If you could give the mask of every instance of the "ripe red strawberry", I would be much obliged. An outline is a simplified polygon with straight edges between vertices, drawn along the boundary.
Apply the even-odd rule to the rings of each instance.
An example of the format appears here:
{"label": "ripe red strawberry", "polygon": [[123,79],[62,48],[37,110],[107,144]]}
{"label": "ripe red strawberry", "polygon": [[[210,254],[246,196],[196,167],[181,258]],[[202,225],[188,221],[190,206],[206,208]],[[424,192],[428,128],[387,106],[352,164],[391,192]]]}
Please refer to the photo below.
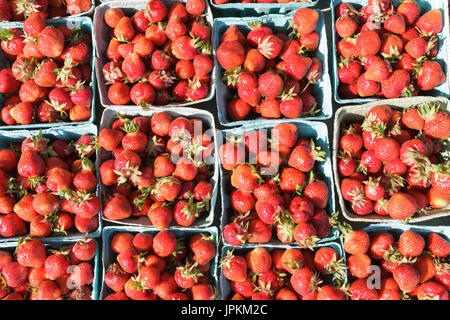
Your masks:
{"label": "ripe red strawberry", "polygon": [[403,292],[408,293],[414,290],[419,283],[420,276],[418,272],[415,268],[410,265],[406,264],[401,264],[395,268],[393,273],[393,277],[398,284],[400,288]]}
{"label": "ripe red strawberry", "polygon": [[226,41],[221,44],[217,50],[217,58],[220,64],[224,69],[229,70],[233,69],[237,67],[243,63],[245,59],[245,52],[243,46],[239,42],[235,41]]}
{"label": "ripe red strawberry", "polygon": [[350,84],[356,83],[361,73],[362,69],[362,67],[360,63],[351,58],[347,58],[349,59],[344,59],[339,63],[338,74],[339,80],[341,83]]}
{"label": "ripe red strawberry", "polygon": [[40,33],[38,39],[38,46],[39,52],[43,55],[47,57],[54,58],[60,56],[63,51],[64,47],[64,36],[62,32],[58,29],[53,27],[47,26]]}
{"label": "ripe red strawberry", "polygon": [[420,255],[425,247],[425,241],[423,237],[419,234],[413,231],[407,230],[401,234],[398,240],[397,245],[399,251],[404,257],[409,258],[416,257]]}
{"label": "ripe red strawberry", "polygon": [[347,38],[353,35],[356,31],[358,27],[358,25],[355,20],[351,17],[347,15],[346,16],[342,16],[337,19],[335,23],[335,28],[338,35],[342,38]]}
{"label": "ripe red strawberry", "polygon": [[294,13],[293,20],[293,25],[297,32],[301,35],[309,34],[315,30],[319,17],[318,11],[312,9],[306,8],[301,8]]}
{"label": "ripe red strawberry", "polygon": [[106,218],[113,220],[118,220],[127,218],[131,216],[132,212],[132,210],[127,198],[120,194],[116,194],[112,199],[107,202],[104,208],[104,212],[103,212]]}
{"label": "ripe red strawberry", "polygon": [[427,242],[427,249],[436,257],[440,258],[444,258],[448,256],[450,252],[450,246],[449,242],[436,233],[431,233],[428,235]]}
{"label": "ripe red strawberry", "polygon": [[415,24],[416,27],[419,28],[422,33],[427,34],[437,34],[441,31],[443,26],[442,17],[441,11],[438,9],[432,9],[420,17],[418,19]]}
{"label": "ripe red strawberry", "polygon": [[425,91],[430,90],[440,85],[445,82],[446,76],[441,67],[440,64],[434,61],[425,61],[419,68],[417,72],[417,80],[418,86],[420,90]]}
{"label": "ripe red strawberry", "polygon": [[417,204],[414,198],[408,194],[398,192],[391,197],[387,205],[387,211],[390,216],[395,219],[402,220],[411,216],[416,212],[417,208]]}
{"label": "ripe red strawberry", "polygon": [[376,55],[380,49],[381,45],[381,41],[379,35],[374,31],[370,30],[368,31],[362,31],[359,35],[356,41],[356,48],[358,51],[359,56],[365,57],[368,56]]}

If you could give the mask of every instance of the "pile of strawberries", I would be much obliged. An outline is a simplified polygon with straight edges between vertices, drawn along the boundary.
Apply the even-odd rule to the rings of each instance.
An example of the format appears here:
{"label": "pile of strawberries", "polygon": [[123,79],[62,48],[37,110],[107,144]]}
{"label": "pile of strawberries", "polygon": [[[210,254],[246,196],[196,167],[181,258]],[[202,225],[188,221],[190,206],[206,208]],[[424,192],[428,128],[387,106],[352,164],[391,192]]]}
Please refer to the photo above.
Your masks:
{"label": "pile of strawberries", "polygon": [[319,12],[311,9],[301,8],[293,16],[292,25],[294,37],[290,38],[283,33],[277,32],[259,22],[252,23],[250,32],[245,36],[236,25],[232,25],[222,34],[217,52],[217,60],[224,70],[222,80],[232,92],[226,106],[227,113],[232,120],[236,121],[258,116],[265,118],[274,119],[283,117],[290,118],[297,118],[311,116],[320,112],[320,107],[312,94],[312,85],[321,77],[323,70],[322,60],[314,56],[320,41],[320,34],[315,31],[319,17]]}
{"label": "pile of strawberries", "polygon": [[12,149],[0,149],[0,219],[0,235],[5,238],[28,234],[32,237],[47,237],[54,234],[64,235],[75,230],[81,233],[92,232],[98,228],[98,212],[100,208],[100,201],[96,195],[97,181],[93,162],[95,140],[92,136],[82,135],[78,140],[69,142],[61,139],[56,139],[51,142],[40,134],[36,136],[32,135],[21,143],[12,144]]}
{"label": "pile of strawberries", "polygon": [[236,300],[346,300],[346,294],[339,288],[345,281],[345,266],[337,251],[331,247],[325,246],[316,251],[304,250],[293,248],[273,248],[268,250],[264,247],[259,247],[236,254],[231,249],[221,260],[222,275],[229,280],[233,295],[232,297],[224,297]]}
{"label": "pile of strawberries", "polygon": [[427,208],[446,208],[450,202],[450,162],[442,158],[440,154],[443,147],[443,142],[450,137],[450,116],[445,112],[440,110],[439,104],[431,102],[416,106],[412,106],[401,111],[392,108],[386,105],[372,107],[368,112],[362,125],[358,122],[344,124],[344,131],[339,138],[339,152],[338,170],[341,178],[340,189],[343,198],[348,201],[354,214],[363,216],[374,213],[400,220],[409,219],[416,213],[425,214]]}
{"label": "pile of strawberries", "polygon": [[[283,243],[291,243],[295,242],[303,248],[313,248],[319,239],[327,237],[330,231],[329,217],[325,209],[328,203],[329,187],[322,179],[316,177],[316,170],[315,165],[317,161],[325,161],[326,153],[316,146],[313,139],[299,138],[297,125],[290,123],[282,123],[277,125],[269,132],[263,130],[246,132],[240,137],[229,138],[228,142],[223,144],[218,151],[222,166],[225,170],[224,179],[231,184],[230,191],[230,204],[236,214],[233,218],[229,217],[228,223],[223,229],[223,236],[227,243],[234,246],[238,246],[244,243],[268,243],[272,238],[272,232],[275,228],[277,238]],[[231,216],[231,212],[223,213]]]}
{"label": "pile of strawberries", "polygon": [[211,265],[216,253],[216,248],[213,235],[205,233],[195,233],[188,237],[178,238],[170,231],[162,231],[153,236],[149,233],[141,233],[119,232],[113,235],[110,245],[115,257],[114,262],[107,269],[104,278],[104,285],[113,291],[104,300],[188,300],[215,300],[217,296],[216,288],[213,283]]}
{"label": "pile of strawberries", "polygon": [[113,122],[111,128],[103,128],[99,133],[98,144],[109,153],[108,159],[102,162],[99,169],[102,183],[109,188],[103,212],[104,217],[111,220],[120,220],[133,217],[147,216],[154,227],[160,230],[164,230],[174,222],[180,226],[190,226],[202,215],[209,211],[214,186],[211,180],[212,174],[210,167],[206,162],[213,155],[214,147],[213,137],[205,133],[207,129],[200,119],[180,117],[174,118],[166,112],[159,112],[150,117],[139,116],[132,119],[121,117]]}
{"label": "pile of strawberries", "polygon": [[445,82],[446,76],[439,62],[435,61],[439,48],[439,42],[438,35],[443,27],[443,18],[440,9],[433,9],[427,12],[422,12],[418,4],[413,0],[403,1],[396,9],[389,0],[368,0],[368,4],[358,10],[350,3],[341,3],[335,9],[336,16],[335,27],[336,32],[340,39],[336,45],[339,56],[338,74],[339,82],[339,93],[342,98],[369,97],[394,98],[417,95],[424,91],[429,91]]}
{"label": "pile of strawberries", "polygon": [[209,94],[210,75],[213,68],[212,52],[210,43],[211,35],[211,28],[205,20],[206,0],[187,0],[185,4],[178,2],[173,3],[169,8],[160,0],[150,0],[147,4],[145,9],[137,12],[131,17],[127,17],[120,8],[109,8],[104,15],[104,21],[111,29],[111,40],[106,51],[106,56],[110,61],[103,66],[103,73],[108,87],[108,97],[110,102],[115,105],[125,105],[131,103],[145,107],[151,105],[166,105],[173,102],[179,103],[204,99]]}
{"label": "pile of strawberries", "polygon": [[63,0],[65,1],[57,0],[0,0],[0,21],[23,21],[36,11],[43,19],[47,19],[67,16],[68,15],[73,15],[82,13],[90,10],[92,5],[91,0]]}
{"label": "pile of strawberries", "polygon": [[84,238],[70,245],[57,249],[46,245],[38,239],[24,238],[19,240],[15,250],[2,248],[0,252],[0,300],[91,300],[92,289],[95,273],[93,264],[97,249],[97,243],[92,238]]}
{"label": "pile of strawberries", "polygon": [[23,29],[0,29],[0,36],[2,53],[10,61],[11,67],[0,70],[0,92],[6,96],[1,114],[1,121],[7,125],[25,125],[33,123],[46,123],[64,121],[78,122],[88,120],[91,116],[91,110],[92,90],[90,86],[92,69],[89,63],[92,56],[92,40],[90,35],[79,30],[71,30],[66,25],[48,26],[38,13],[33,13],[23,22]]}
{"label": "pile of strawberries", "polygon": [[[343,245],[347,255],[348,274],[352,276],[349,283],[346,287],[349,297],[353,300],[397,300],[408,299],[431,300],[448,300],[448,292],[450,288],[450,266],[447,262],[450,252],[450,243],[442,236],[433,232],[426,234],[410,230],[403,231],[397,238],[389,231],[366,232],[362,230],[353,230],[347,225],[343,231],[344,237]],[[376,272],[381,276],[374,280],[368,279]],[[373,268],[379,267],[378,272]]]}

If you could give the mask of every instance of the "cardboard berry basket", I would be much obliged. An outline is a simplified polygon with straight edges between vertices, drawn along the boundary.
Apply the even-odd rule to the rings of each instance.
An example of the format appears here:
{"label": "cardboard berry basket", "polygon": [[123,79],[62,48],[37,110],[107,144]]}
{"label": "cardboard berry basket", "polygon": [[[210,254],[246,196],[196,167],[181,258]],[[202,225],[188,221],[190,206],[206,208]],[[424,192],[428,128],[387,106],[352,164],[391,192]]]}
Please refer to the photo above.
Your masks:
{"label": "cardboard berry basket", "polygon": [[[103,229],[102,236],[102,278],[101,290],[99,298],[100,300],[104,300],[107,296],[113,292],[104,282],[106,271],[110,265],[116,262],[117,253],[113,252],[110,245],[112,237],[117,233],[122,232],[129,232],[134,234],[141,233],[148,233],[154,236],[159,233],[159,229],[151,228],[116,226],[108,226]],[[205,233],[213,235],[216,247],[216,254],[211,263],[209,276],[213,279],[217,292],[217,299],[220,299],[219,282],[217,271],[218,267],[219,246],[218,245],[219,240],[218,237],[218,231],[216,227],[209,227],[205,228],[188,228],[175,230],[171,230],[177,238],[189,237],[198,233]]]}
{"label": "cardboard berry basket", "polygon": [[[323,73],[319,80],[313,85],[313,96],[316,98],[318,106],[322,111],[315,116],[300,118],[306,120],[323,120],[331,118],[333,113],[331,93],[329,89],[331,87],[328,69],[328,48],[325,24],[323,14],[320,10],[316,10],[319,12],[319,19],[315,30],[320,34],[320,42],[317,50],[313,56],[322,59],[323,69]],[[277,32],[281,32],[287,35],[293,30],[288,28],[292,20],[293,14],[286,15],[276,14],[257,17],[221,18],[214,19],[213,49],[215,54],[220,45],[220,38],[230,25],[237,25],[242,33],[245,35],[249,33],[251,29],[248,24],[255,21],[262,21],[264,26],[268,26]],[[214,61],[215,65],[216,91],[216,98],[219,122],[225,126],[234,126],[246,124],[250,121],[253,122],[265,121],[270,120],[261,117],[254,119],[248,119],[240,121],[233,121],[229,116],[226,108],[228,100],[231,98],[231,91],[222,80],[224,69],[221,67],[216,57]]]}
{"label": "cardboard berry basket", "polygon": [[[207,111],[191,108],[187,108],[167,107],[163,109],[159,108],[151,108],[145,111],[138,107],[116,107],[104,109],[101,120],[99,132],[104,128],[111,128],[112,123],[115,121],[118,114],[131,117],[142,116],[150,116],[156,113],[163,112],[167,112],[173,117],[197,118],[202,120],[205,129],[213,133],[213,138],[216,142],[216,131],[214,121],[212,114]],[[217,155],[217,151],[211,156],[214,157],[214,165],[213,163],[214,173],[210,182],[214,185],[213,193],[210,202],[210,209],[194,222],[191,227],[206,227],[212,225],[214,218],[214,209],[219,187],[218,184],[219,177]],[[102,209],[102,219],[116,224],[143,227],[151,227],[152,225],[147,216],[133,217],[117,221],[108,219],[103,216],[104,201],[108,195],[109,188],[103,184],[100,179],[100,198]],[[111,158],[111,153],[102,148],[96,155],[100,165],[105,161]],[[169,229],[185,229],[186,227],[179,226],[173,221]]]}
{"label": "cardboard berry basket", "polygon": [[[367,0],[331,0],[331,9],[333,64],[333,90],[334,100],[341,104],[352,104],[365,103],[379,100],[381,99],[372,97],[364,98],[359,97],[351,99],[346,99],[340,96],[339,91],[338,64],[339,55],[337,51],[337,43],[339,36],[337,35],[335,27],[336,15],[335,8],[341,3],[350,3],[354,5],[359,9],[367,4]],[[448,1],[436,0],[419,0],[415,2],[421,7],[421,15],[432,9],[440,9],[443,17],[443,30],[437,35],[439,40],[439,50],[436,57],[436,61],[440,64],[445,74],[448,75],[448,63],[450,60],[450,44],[448,38],[450,34],[449,27],[449,10]],[[450,81],[448,76],[447,77],[446,81],[432,90],[420,93],[423,95],[436,96],[441,96],[450,97]],[[392,4],[396,7],[402,2],[399,0],[391,0]]]}
{"label": "cardboard berry basket", "polygon": [[[233,250],[233,254],[238,255],[244,254],[250,251],[255,248],[260,247],[266,248],[269,252],[275,249],[292,249],[309,250],[307,249],[303,249],[297,246],[290,245],[286,244],[279,246],[273,246],[266,244],[261,245],[254,245],[248,246],[244,248],[240,247],[238,248],[227,245],[224,245],[221,250],[221,254],[219,262],[226,256],[228,251]],[[219,273],[220,289],[222,300],[230,300],[233,294],[231,287],[231,281],[224,277],[222,270],[219,265],[218,275]],[[338,254],[338,259],[343,258],[344,264],[346,260],[345,253],[343,247],[342,242],[339,238],[338,240],[332,242],[322,243],[317,246],[314,251],[315,251],[323,247],[329,247],[335,250]],[[326,280],[327,284],[331,284],[334,279],[332,275],[325,275],[323,278]],[[347,269],[343,270],[345,281],[347,281]]]}
{"label": "cardboard berry basket", "polygon": [[[99,289],[100,273],[100,257],[101,249],[100,245],[96,239],[92,239],[97,243],[97,250],[94,258],[89,261],[93,266],[94,277],[93,279],[91,297],[92,300],[98,300],[100,288]],[[54,239],[34,238],[42,241],[46,247],[49,247],[53,249],[59,249],[65,246],[68,246],[76,243],[77,239],[59,239],[61,240]],[[18,242],[17,240],[13,241],[0,243],[0,250],[5,250],[13,254],[17,246]]]}
{"label": "cardboard berry basket", "polygon": [[[351,221],[366,222],[397,222],[388,216],[382,216],[374,213],[366,216],[359,216],[351,212],[344,199],[340,190],[341,179],[339,175],[338,164],[340,129],[343,124],[354,121],[363,121],[369,109],[375,106],[388,105],[394,109],[401,110],[416,105],[427,102],[434,102],[439,104],[442,110],[450,111],[450,101],[442,97],[430,97],[419,96],[411,98],[388,99],[359,105],[346,106],[337,109],[334,120],[333,156],[333,167],[335,184],[338,196],[339,204],[345,218]],[[446,208],[442,209],[426,209],[423,215],[415,215],[408,221],[412,223],[425,221],[450,215],[450,205]],[[443,152],[448,156],[450,147],[447,143],[447,149]]]}
{"label": "cardboard berry basket", "polygon": [[[84,134],[97,135],[97,126],[93,124],[84,124],[86,125],[72,126],[66,126],[43,129],[42,133],[44,137],[53,139],[76,140]],[[41,130],[30,130],[22,129],[24,130],[4,131],[0,131],[0,149],[9,148],[11,143],[15,143],[22,142],[32,134],[38,136]],[[61,240],[75,241],[84,237],[91,237],[93,238],[101,236],[102,223],[100,216],[100,210],[98,213],[99,225],[96,231],[88,233],[81,233],[77,231],[69,231],[66,236],[57,235],[53,235],[49,237],[39,238],[43,240],[52,240],[57,241]],[[18,237],[4,238],[0,236],[0,242],[17,241]],[[97,181],[100,181],[99,176],[98,161],[96,158],[93,166],[95,166]],[[97,185],[96,194],[98,198],[100,194],[99,183]],[[25,234],[20,237],[26,236]]]}
{"label": "cardboard berry basket", "polygon": [[[21,129],[48,128],[64,126],[71,126],[89,123],[93,123],[95,119],[96,95],[96,83],[94,66],[95,58],[95,43],[92,20],[88,17],[66,17],[66,18],[46,20],[47,25],[53,26],[60,25],[65,25],[70,29],[79,29],[90,34],[92,39],[91,48],[92,46],[92,56],[90,60],[90,65],[92,69],[91,76],[91,81],[88,85],[92,90],[91,116],[87,121],[77,122],[65,122],[43,123],[34,123],[26,125],[6,125],[0,120],[0,130]],[[22,29],[23,22],[5,22],[0,24],[0,28],[15,28]],[[0,68],[7,68],[7,62],[4,56],[0,52]],[[0,94],[0,111],[3,107],[5,98],[4,94]]]}
{"label": "cardboard berry basket", "polygon": [[[106,1],[98,6],[96,7],[93,19],[95,27],[94,34],[96,41],[96,45],[97,57],[95,62],[98,85],[101,104],[106,108],[113,107],[115,106],[108,100],[108,89],[105,83],[105,79],[102,71],[105,64],[109,61],[106,56],[106,51],[111,38],[110,33],[110,29],[106,24],[103,17],[106,10],[113,8],[119,8],[123,10],[126,15],[130,17],[136,12],[145,8],[148,1],[146,0],[135,0],[131,1]],[[211,77],[209,89],[209,92],[206,98],[197,101],[185,102],[181,103],[175,102],[159,107],[170,107],[175,106],[184,107],[193,105],[210,100],[214,97],[215,79],[215,74],[214,69],[211,72]],[[210,7],[206,6],[206,20],[211,28],[213,27],[213,16]],[[185,3],[185,0],[165,0],[162,2],[168,6],[174,3],[179,2]],[[211,35],[213,34],[213,30],[211,30]],[[134,107],[137,105],[130,105]]]}
{"label": "cardboard berry basket", "polygon": [[298,8],[311,7],[316,6],[319,2],[319,0],[306,0],[294,1],[287,3],[257,3],[253,2],[249,3],[231,2],[219,5],[215,4],[215,0],[211,0],[211,6],[225,16],[240,16],[245,17],[252,16],[256,16],[264,14],[286,14],[293,11],[300,9]]}
{"label": "cardboard berry basket", "polygon": [[[335,210],[335,195],[333,185],[333,181],[331,160],[331,156],[329,146],[327,126],[323,123],[319,122],[312,122],[288,119],[284,120],[255,122],[236,128],[229,129],[221,131],[223,138],[235,136],[240,136],[246,132],[255,131],[262,129],[272,129],[276,124],[283,123],[292,123],[296,125],[298,129],[298,137],[313,138],[316,145],[321,147],[321,150],[327,152],[327,159],[323,162],[317,162],[315,166],[315,171],[322,180],[327,184],[329,192],[327,207],[325,209],[330,216]],[[225,174],[225,171],[220,164],[222,213],[221,214],[221,231],[233,219],[233,210],[230,197],[231,191],[231,178],[229,174]],[[325,238],[319,239],[318,244],[336,240],[340,232],[336,229],[331,229],[330,234]],[[268,245],[277,246],[283,245],[277,237],[273,235]],[[248,243],[243,243],[240,247],[250,247],[254,244]],[[222,240],[225,245],[230,245],[225,239],[222,233]],[[217,150],[223,142],[218,141]]]}

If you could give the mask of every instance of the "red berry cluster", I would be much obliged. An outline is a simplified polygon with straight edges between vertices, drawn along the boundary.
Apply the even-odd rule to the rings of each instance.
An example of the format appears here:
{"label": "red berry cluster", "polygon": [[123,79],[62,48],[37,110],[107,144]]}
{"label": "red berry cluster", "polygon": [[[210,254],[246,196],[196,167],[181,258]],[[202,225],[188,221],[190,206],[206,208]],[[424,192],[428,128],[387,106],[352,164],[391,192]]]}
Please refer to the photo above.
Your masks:
{"label": "red berry cluster", "polygon": [[169,8],[160,0],[152,0],[147,3],[145,10],[138,11],[130,18],[119,8],[111,8],[104,12],[104,21],[111,29],[112,38],[106,51],[106,56],[111,62],[106,63],[102,70],[107,85],[109,85],[108,94],[109,101],[115,105],[126,105],[130,102],[145,107],[152,104],[157,105],[166,105],[172,102],[182,102],[202,100],[209,94],[210,74],[213,69],[212,51],[210,43],[211,35],[211,28],[205,20],[206,0],[188,0],[186,4],[179,2],[173,3]]}
{"label": "red berry cluster", "polygon": [[0,0],[0,21],[23,21],[33,13],[37,13],[44,19],[56,18],[71,15],[79,14],[90,10],[92,5],[91,0],[67,0],[63,1],[59,0]]}
{"label": "red berry cluster", "polygon": [[442,141],[448,139],[450,135],[450,116],[439,109],[439,104],[431,102],[405,108],[402,112],[385,105],[374,106],[368,112],[363,123],[355,122],[344,125],[344,132],[339,138],[340,159],[338,163],[338,170],[341,177],[340,189],[343,199],[350,202],[352,211],[357,215],[365,216],[374,212],[380,215],[388,215],[392,218],[401,220],[411,218],[416,212],[420,213],[429,208],[446,208],[450,201],[450,163],[441,157]]}
{"label": "red berry cluster", "polygon": [[294,15],[292,21],[295,37],[291,38],[280,32],[276,33],[270,28],[257,21],[249,25],[252,30],[245,36],[237,25],[232,25],[222,34],[217,52],[217,60],[225,71],[222,80],[237,97],[229,100],[226,107],[229,117],[234,121],[247,119],[254,115],[259,115],[265,118],[273,119],[285,117],[290,118],[297,118],[315,115],[320,112],[320,107],[312,94],[312,85],[322,76],[323,70],[322,60],[314,56],[320,41],[320,34],[315,31],[319,17],[318,11],[305,8],[298,10]]}
{"label": "red berry cluster", "polygon": [[[330,232],[329,218],[325,209],[328,203],[329,188],[323,180],[315,177],[314,168],[317,161],[325,161],[326,153],[316,146],[313,140],[298,137],[298,127],[292,123],[282,123],[276,125],[271,131],[269,136],[264,130],[246,132],[240,137],[236,137],[220,147],[219,154],[222,166],[226,170],[224,178],[231,183],[230,198],[230,203],[236,215],[223,229],[223,235],[228,244],[238,246],[246,242],[253,243],[267,243],[271,240],[274,227],[278,238],[282,243],[296,242],[303,248],[315,246],[319,238],[327,237]],[[255,159],[255,164],[248,163],[245,159]]]}
{"label": "red berry cluster", "polygon": [[335,9],[336,19],[334,27],[339,38],[336,45],[339,57],[338,74],[340,95],[344,98],[367,97],[394,98],[417,95],[424,91],[429,91],[445,82],[446,76],[439,63],[434,61],[439,49],[439,40],[438,35],[443,27],[443,18],[440,9],[434,9],[422,14],[419,5],[414,1],[404,1],[396,9],[390,0],[369,0],[367,5],[358,10],[350,3],[341,3]]}
{"label": "red berry cluster", "polygon": [[95,142],[93,137],[88,135],[82,135],[78,140],[69,142],[58,138],[52,142],[40,134],[36,136],[32,135],[21,143],[12,145],[13,149],[0,149],[0,156],[0,230],[0,235],[5,238],[28,234],[33,237],[47,237],[55,234],[64,235],[75,230],[82,233],[95,231],[98,227],[98,212],[100,208],[100,202],[96,195],[97,181],[93,159],[95,150],[94,146]]}
{"label": "red berry cluster", "polygon": [[[222,274],[229,281],[233,296],[228,298],[236,300],[346,300],[346,294],[339,288],[345,281],[345,265],[336,250],[330,246],[325,246],[315,251],[292,248],[287,249],[258,247],[251,250],[241,251],[237,254],[232,251],[228,251],[221,261]],[[328,279],[333,275],[333,285]]]}
{"label": "red berry cluster", "polygon": [[162,231],[154,235],[147,233],[118,232],[113,235],[110,245],[115,257],[112,264],[107,269],[104,278],[104,285],[112,291],[104,300],[188,300],[215,300],[217,296],[216,288],[211,277],[211,264],[216,254],[216,247],[213,235],[205,233],[196,233],[189,237],[177,238],[171,231]]}
{"label": "red berry cluster", "polygon": [[92,90],[90,86],[92,71],[90,64],[92,53],[92,40],[90,34],[74,29],[72,30],[62,24],[55,27],[47,25],[38,13],[33,13],[24,21],[22,30],[15,28],[8,29],[4,28],[0,30],[1,49],[6,58],[10,60],[11,67],[0,70],[0,92],[6,96],[1,114],[1,121],[7,125],[25,125],[33,123],[50,123],[64,121],[78,122],[88,120],[91,116]]}
{"label": "red berry cluster", "polygon": [[[397,238],[394,233],[388,230],[368,232],[361,230],[352,230],[348,228],[344,232],[344,249],[347,255],[348,274],[352,276],[347,287],[349,297],[353,300],[401,300],[406,298],[410,299],[427,300],[435,299],[440,300],[448,300],[448,292],[450,288],[450,266],[447,262],[450,252],[450,244],[445,237],[433,232],[425,233],[418,231],[410,230],[402,231]],[[368,278],[373,276],[374,267],[379,267],[380,277],[372,281]],[[374,287],[370,287],[368,283],[374,283]]]}
{"label": "red berry cluster", "polygon": [[19,240],[15,251],[3,248],[0,252],[0,299],[5,300],[91,300],[92,290],[95,274],[93,263],[97,250],[97,243],[92,238],[84,238],[72,244],[57,249],[46,245],[41,240],[28,238],[24,238]]}
{"label": "red berry cluster", "polygon": [[214,187],[207,159],[213,154],[214,148],[213,138],[205,133],[206,127],[200,119],[180,117],[173,118],[169,113],[161,112],[149,117],[139,116],[132,119],[121,117],[113,122],[111,128],[102,128],[99,134],[98,143],[104,149],[112,153],[100,164],[100,173],[102,184],[110,187],[103,211],[104,217],[111,220],[121,220],[131,217],[147,216],[154,227],[160,230],[164,230],[174,222],[181,226],[190,226],[202,215],[209,210]]}

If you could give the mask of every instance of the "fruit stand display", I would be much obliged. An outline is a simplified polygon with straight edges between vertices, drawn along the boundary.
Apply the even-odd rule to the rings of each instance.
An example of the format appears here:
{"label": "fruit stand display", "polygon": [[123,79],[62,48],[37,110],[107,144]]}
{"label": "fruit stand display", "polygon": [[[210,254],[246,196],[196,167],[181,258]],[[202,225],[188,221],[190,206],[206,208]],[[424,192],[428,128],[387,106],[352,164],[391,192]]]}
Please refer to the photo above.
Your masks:
{"label": "fruit stand display", "polygon": [[0,300],[448,300],[450,289],[450,153],[449,8],[446,0],[130,0],[0,0],[0,265]]}

